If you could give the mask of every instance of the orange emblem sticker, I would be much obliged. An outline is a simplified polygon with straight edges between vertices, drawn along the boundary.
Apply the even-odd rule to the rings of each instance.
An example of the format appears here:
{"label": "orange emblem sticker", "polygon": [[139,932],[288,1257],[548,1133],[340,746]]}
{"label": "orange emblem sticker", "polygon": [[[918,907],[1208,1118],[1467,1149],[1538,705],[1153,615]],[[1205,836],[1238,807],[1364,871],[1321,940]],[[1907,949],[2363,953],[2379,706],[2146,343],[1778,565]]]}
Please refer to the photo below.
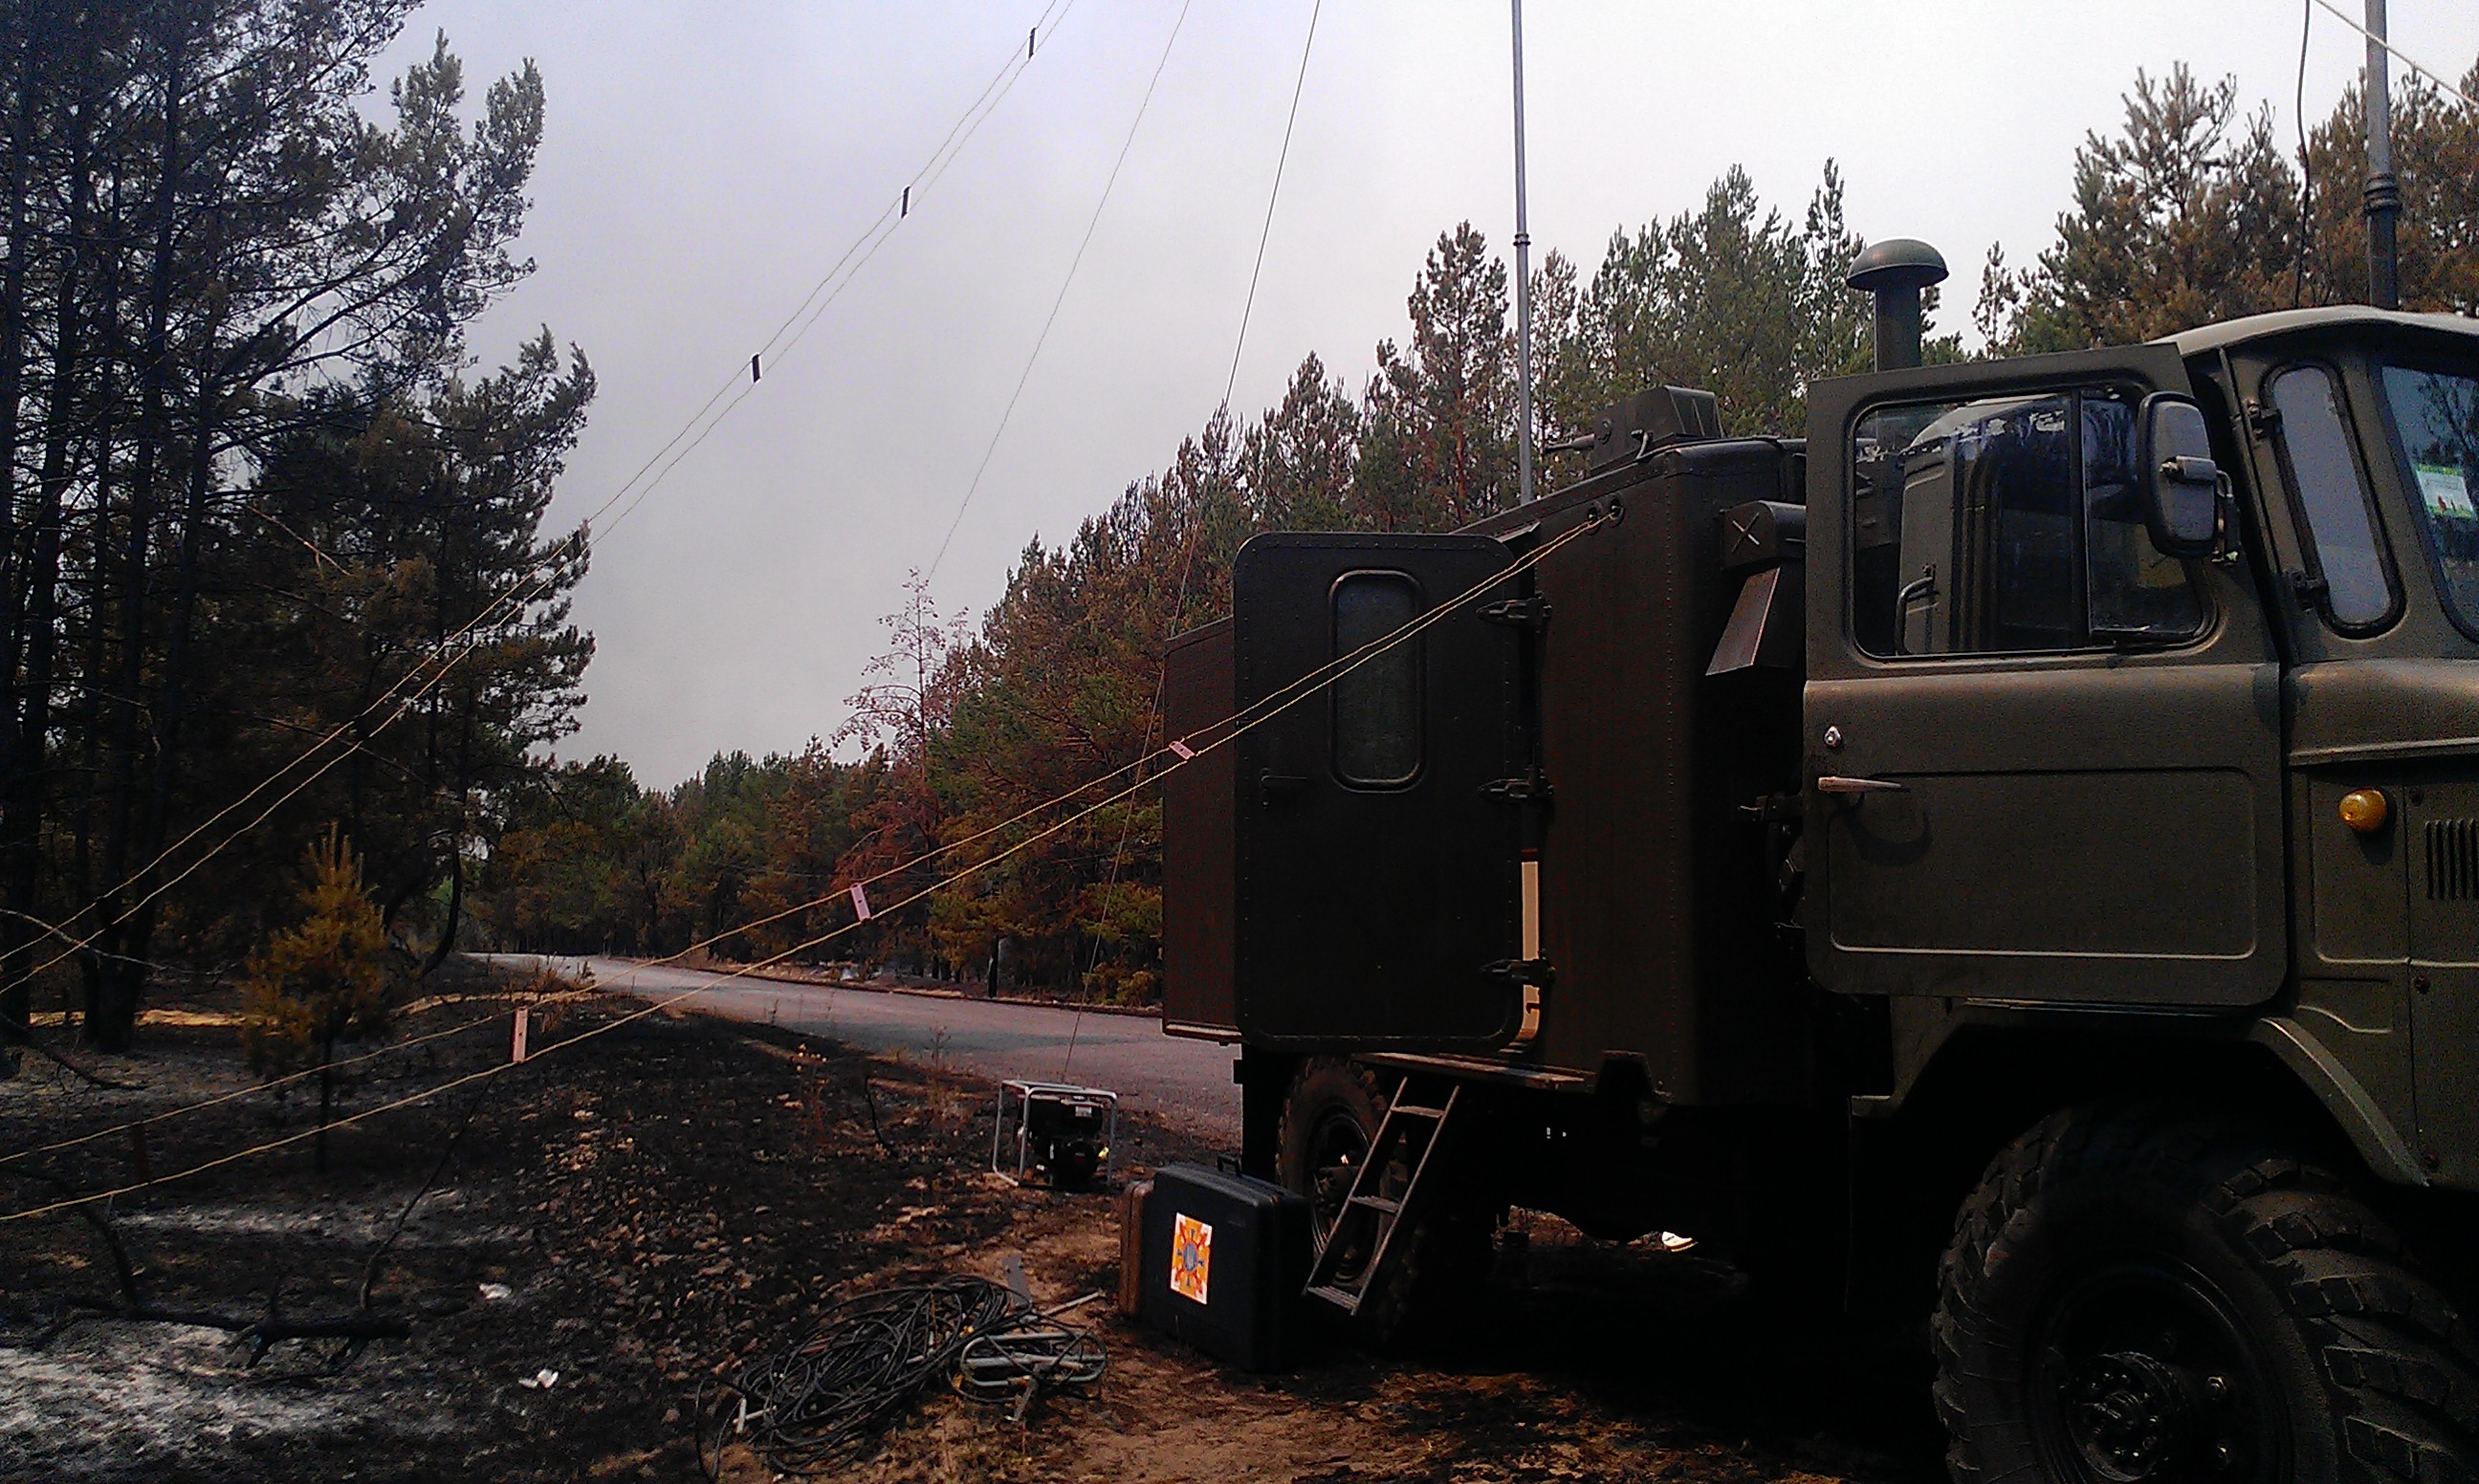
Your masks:
{"label": "orange emblem sticker", "polygon": [[1199,1304],[1208,1303],[1213,1226],[1183,1214],[1175,1214],[1169,1283],[1173,1292]]}

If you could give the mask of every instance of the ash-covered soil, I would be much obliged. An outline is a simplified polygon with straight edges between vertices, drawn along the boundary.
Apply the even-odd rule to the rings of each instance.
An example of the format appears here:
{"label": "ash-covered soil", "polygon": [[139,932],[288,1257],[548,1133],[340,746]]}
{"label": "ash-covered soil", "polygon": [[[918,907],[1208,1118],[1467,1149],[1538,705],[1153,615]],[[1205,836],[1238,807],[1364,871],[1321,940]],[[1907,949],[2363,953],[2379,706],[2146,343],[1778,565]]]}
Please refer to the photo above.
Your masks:
{"label": "ash-covered soil", "polygon": [[[658,1013],[556,1050],[629,1008],[597,1003],[562,1010],[521,1068],[332,1133],[329,1172],[316,1173],[308,1140],[174,1182],[162,1175],[309,1126],[316,1095],[257,1092],[148,1128],[145,1190],[115,1199],[108,1215],[147,1304],[253,1318],[353,1315],[371,1255],[473,1112],[449,1162],[381,1264],[368,1313],[405,1320],[409,1338],[376,1341],[339,1369],[335,1342],[284,1343],[252,1368],[247,1345],[211,1328],[69,1316],[67,1297],[117,1300],[113,1260],[96,1227],[72,1212],[0,1224],[0,1478],[89,1481],[698,1478],[689,1422],[701,1389],[752,1354],[793,1338],[844,1284],[872,1286],[951,1270],[999,1276],[1002,1254],[1019,1252],[1045,1303],[1116,1286],[1115,1201],[1017,1189],[988,1174],[988,1091],[940,1066],[873,1059],[757,1027]],[[1466,1480],[1895,1481],[1941,1477],[1917,1352],[1752,1318],[1697,1260],[1586,1244],[1543,1228],[1522,1287],[1499,1286],[1425,1353],[1379,1361],[1330,1348],[1290,1376],[1250,1377],[1123,1323],[1104,1301],[1080,1310],[1110,1347],[1110,1371],[1091,1393],[1046,1398],[1020,1426],[998,1410],[934,1392],[839,1478],[890,1481],[1272,1479],[1322,1484]],[[148,1026],[141,1054],[97,1065],[139,1091],[88,1089],[31,1061],[0,1088],[0,1156],[251,1084],[213,1004],[189,1026]],[[0,1164],[0,1213],[138,1180],[137,1148],[124,1135]],[[370,1062],[339,1110],[357,1113],[507,1058],[507,1021]],[[1122,1156],[1137,1165],[1204,1155],[1149,1127],[1122,1128]],[[412,1016],[397,1035],[414,1036],[501,1011],[465,997]],[[770,1478],[753,1457],[732,1453],[725,1477]]]}

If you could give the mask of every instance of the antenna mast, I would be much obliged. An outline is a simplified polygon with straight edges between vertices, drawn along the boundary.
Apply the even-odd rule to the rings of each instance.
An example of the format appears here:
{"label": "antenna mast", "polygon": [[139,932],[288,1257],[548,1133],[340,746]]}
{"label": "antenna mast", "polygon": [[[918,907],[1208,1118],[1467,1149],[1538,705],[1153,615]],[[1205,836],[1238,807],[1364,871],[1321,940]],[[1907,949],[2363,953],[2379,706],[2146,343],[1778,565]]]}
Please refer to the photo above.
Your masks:
{"label": "antenna mast", "polygon": [[[1534,443],[1533,372],[1531,355],[1531,302],[1528,261],[1529,238],[1526,203],[1522,42],[1522,0],[1512,0],[1515,195],[1515,253],[1520,394],[1519,418],[1520,499],[1528,503],[1534,497]],[[2382,0],[2370,0],[2371,5],[2381,6]]]}
{"label": "antenna mast", "polygon": [[2368,172],[2363,197],[2367,228],[2369,301],[2377,308],[2396,309],[2400,306],[2395,225],[2402,207],[2402,197],[2391,160],[2386,0],[2365,0],[2365,110]]}

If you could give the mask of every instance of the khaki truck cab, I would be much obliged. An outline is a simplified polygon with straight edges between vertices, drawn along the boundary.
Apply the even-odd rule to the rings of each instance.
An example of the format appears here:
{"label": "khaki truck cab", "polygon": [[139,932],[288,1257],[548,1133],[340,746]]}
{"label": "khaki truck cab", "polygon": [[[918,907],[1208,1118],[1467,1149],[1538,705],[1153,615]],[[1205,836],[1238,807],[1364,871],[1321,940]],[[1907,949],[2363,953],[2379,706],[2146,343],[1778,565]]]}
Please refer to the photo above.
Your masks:
{"label": "khaki truck cab", "polygon": [[1380,1330],[1478,1280],[1495,1218],[1513,1206],[1556,1211],[1598,1236],[1689,1233],[1777,1287],[1859,1306],[1928,1311],[1958,1479],[2432,1479],[2479,1471],[2479,1375],[2465,1319],[2479,1171],[2479,321],[2332,308],[2262,316],[2128,348],[1878,371],[1816,386],[1804,439],[1735,435],[1704,394],[1657,387],[1599,420],[1582,480],[1457,534],[1260,536],[1237,559],[1234,617],[1175,646],[1167,687],[1172,734],[1221,743],[1166,782],[1167,1026],[1241,1042],[1244,1164],[1314,1196],[1324,1240],[1312,1291]]}
{"label": "khaki truck cab", "polygon": [[[2075,1006],[2202,1018],[2232,1035],[2214,1010],[2253,1009],[2244,1032],[2305,1080],[2371,1169],[2390,1181],[2471,1183],[2472,1042],[2455,1029],[2459,964],[2479,956],[2479,904],[2462,884],[2465,820],[2479,812],[2479,345],[2466,320],[2322,309],[2236,321],[2135,349],[1853,379],[1820,392],[1811,434],[1835,438],[1841,467],[1812,486],[1811,547],[1805,731],[1813,823],[1809,966],[1829,990],[1887,997],[1901,1025],[1893,1104],[1907,1096],[1957,1025]],[[2226,491],[2217,532],[2200,560],[2166,557],[2127,492],[2145,415],[2191,397]],[[1854,794],[1839,779],[1898,785]]]}

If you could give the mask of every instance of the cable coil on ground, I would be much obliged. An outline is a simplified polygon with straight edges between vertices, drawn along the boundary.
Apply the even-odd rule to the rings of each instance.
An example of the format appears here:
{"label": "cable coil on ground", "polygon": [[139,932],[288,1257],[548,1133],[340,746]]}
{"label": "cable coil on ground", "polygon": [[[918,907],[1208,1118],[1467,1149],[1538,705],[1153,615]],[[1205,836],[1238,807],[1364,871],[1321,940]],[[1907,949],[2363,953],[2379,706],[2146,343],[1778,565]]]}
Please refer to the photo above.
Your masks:
{"label": "cable coil on ground", "polygon": [[1040,1390],[1098,1381],[1107,1362],[1100,1343],[1084,1331],[1061,1324],[1004,1285],[974,1276],[949,1276],[842,1299],[794,1343],[744,1363],[696,1413],[698,1459],[709,1478],[719,1474],[725,1448],[744,1443],[780,1473],[809,1473],[840,1461],[895,1420],[930,1382],[946,1376],[960,1394],[986,1401],[1012,1401],[1020,1420]]}

